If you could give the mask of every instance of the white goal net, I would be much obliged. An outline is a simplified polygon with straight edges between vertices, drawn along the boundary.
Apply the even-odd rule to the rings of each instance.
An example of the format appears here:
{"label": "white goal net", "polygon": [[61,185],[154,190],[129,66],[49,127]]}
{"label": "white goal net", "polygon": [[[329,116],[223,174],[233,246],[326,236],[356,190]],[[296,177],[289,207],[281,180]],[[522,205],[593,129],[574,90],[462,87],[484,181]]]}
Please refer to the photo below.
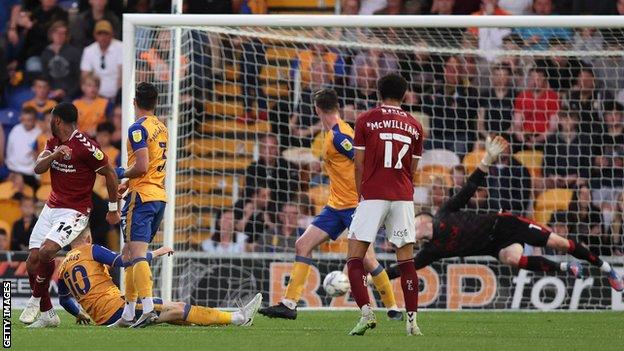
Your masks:
{"label": "white goal net", "polygon": [[[410,87],[403,106],[422,122],[426,135],[425,151],[416,176],[414,200],[417,210],[434,211],[464,183],[483,155],[483,139],[489,134],[503,134],[512,144],[511,150],[491,169],[486,188],[480,189],[467,207],[470,212],[506,211],[525,216],[585,245],[620,269],[623,262],[624,100],[624,24],[588,17],[566,18],[568,26],[556,27],[554,20],[510,16],[493,21],[463,17],[439,17],[449,28],[420,17],[347,18],[328,16],[245,18],[228,25],[221,16],[125,16],[124,121],[132,120],[131,98],[134,85],[144,80],[158,85],[161,95],[157,114],[178,132],[169,159],[169,197],[172,210],[165,233],[158,234],[153,244],[173,243],[176,252],[166,270],[159,261],[154,263],[155,292],[168,298],[205,305],[228,307],[260,290],[271,305],[282,298],[295,255],[295,241],[327,201],[329,182],[322,163],[324,132],[311,102],[312,91],[330,86],[339,92],[342,118],[352,124],[359,113],[376,105],[375,79],[394,71],[406,77]],[[562,273],[541,274],[509,268],[488,257],[444,260],[420,271],[420,304],[426,308],[624,309],[622,295],[614,292],[598,270],[588,266],[589,278],[575,280]],[[329,271],[343,270],[347,241],[343,238],[323,245],[313,253],[317,264],[303,293],[302,307],[355,307],[349,296],[333,299],[325,295],[320,282]],[[387,267],[394,259],[392,248],[381,233],[374,247]],[[525,247],[526,254],[545,255],[562,262],[573,259],[548,249]],[[397,300],[402,301],[400,283],[395,282]]]}

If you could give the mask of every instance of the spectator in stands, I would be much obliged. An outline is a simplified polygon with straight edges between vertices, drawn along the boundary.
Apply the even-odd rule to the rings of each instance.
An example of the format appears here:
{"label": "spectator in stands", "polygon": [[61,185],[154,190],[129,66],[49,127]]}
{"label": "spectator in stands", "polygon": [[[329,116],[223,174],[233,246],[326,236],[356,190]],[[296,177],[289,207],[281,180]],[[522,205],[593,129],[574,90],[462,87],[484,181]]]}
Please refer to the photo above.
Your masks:
{"label": "spectator in stands", "polygon": [[[602,85],[606,94],[617,98],[619,102],[624,102],[624,57],[620,55],[612,55],[610,56],[593,58],[592,64],[596,78]],[[616,40],[608,41],[606,44],[606,50],[617,51],[624,49],[624,28],[622,28],[622,32],[617,34],[622,36],[618,40],[623,41],[619,44]]]}
{"label": "spectator in stands", "polygon": [[48,31],[51,25],[58,21],[68,22],[68,14],[57,5],[57,0],[40,0],[40,6],[35,9],[29,17],[27,12],[22,14],[20,23],[23,30],[24,41],[20,51],[18,60],[27,72],[33,72],[37,73],[42,71],[42,67],[40,59],[41,54],[48,44]]}
{"label": "spectator in stands", "polygon": [[513,127],[515,138],[518,141],[526,148],[537,147],[541,147],[549,132],[553,132],[557,127],[556,120],[556,116],[560,106],[559,95],[549,88],[546,78],[546,73],[543,69],[537,68],[532,68],[530,73],[528,89],[518,94],[514,102],[514,116]]}
{"label": "spectator in stands", "polygon": [[245,233],[235,231],[235,221],[234,210],[226,208],[218,214],[217,219],[216,231],[209,240],[205,240],[202,244],[202,249],[210,253],[219,254],[234,254],[246,252],[247,235],[243,234]]}
{"label": "spectator in stands", "polygon": [[[478,38],[478,48],[484,51],[483,57],[489,62],[496,60],[496,55],[487,52],[491,50],[498,50],[502,48],[503,38],[511,33],[511,29],[507,28],[488,28],[482,27],[480,28],[473,27],[468,28],[468,32]],[[482,0],[480,10],[472,13],[473,16],[492,15],[498,16],[509,15],[509,13],[498,6],[498,0]]]}
{"label": "spectator in stands", "polygon": [[508,12],[512,15],[528,15],[532,13],[532,8],[539,0],[534,1],[532,0],[499,0],[498,5],[504,10]]}
{"label": "spectator in stands", "polygon": [[610,226],[609,230],[611,237],[611,241],[613,249],[613,254],[619,256],[624,255],[624,247],[623,243],[624,231],[624,193],[620,193],[618,196],[617,203],[615,207],[615,214]]}
{"label": "spectator in stands", "polygon": [[43,77],[50,81],[51,89],[50,98],[56,100],[71,99],[77,95],[78,91],[80,75],[80,66],[81,52],[77,49],[68,43],[68,26],[63,22],[55,22],[50,28],[48,34],[51,43],[43,51],[41,56]]}
{"label": "spectator in stands", "polygon": [[570,204],[568,213],[570,233],[576,236],[576,240],[592,246],[596,244],[596,241],[601,241],[603,230],[601,225],[603,221],[600,208],[593,204],[591,195],[591,191],[587,186],[583,185],[576,189],[572,200]]}
{"label": "spectator in stands", "polygon": [[94,30],[96,23],[101,20],[105,20],[109,22],[113,29],[113,34],[116,39],[121,39],[121,22],[115,13],[114,13],[107,8],[108,4],[108,0],[89,0],[89,4],[91,5],[91,9],[83,12],[79,14],[71,25],[72,30],[71,34],[72,40],[72,44],[76,47],[82,49],[94,42]]}
{"label": "spectator in stands", "polygon": [[595,204],[605,211],[610,211],[614,208],[613,204],[615,204],[620,193],[624,188],[624,148],[621,144],[616,146],[604,145],[602,155],[595,158],[596,171],[591,182],[593,191],[592,196]]}
{"label": "spectator in stands", "polygon": [[[258,119],[263,120],[267,120],[266,103],[266,97],[262,88],[263,82],[259,79],[261,68],[266,66],[266,54],[264,45],[260,39],[256,38],[251,38],[240,43],[242,52],[240,65],[241,79],[245,96],[245,114],[244,121],[254,122]],[[218,62],[214,62],[215,66]]]}
{"label": "spectator in stands", "polygon": [[101,150],[106,154],[109,159],[110,163],[114,166],[119,166],[120,151],[111,144],[111,140],[112,136],[115,131],[114,125],[110,122],[106,121],[98,125],[96,130],[95,139],[99,145]]}
{"label": "spectator in stands", "polygon": [[38,185],[38,181],[35,177],[34,169],[35,163],[35,145],[37,138],[41,131],[36,124],[36,119],[37,113],[35,109],[31,107],[24,107],[22,110],[19,124],[13,127],[7,138],[6,157],[6,164],[10,172],[21,174],[25,183],[36,189]]}
{"label": "spectator in stands", "polygon": [[280,204],[287,202],[295,197],[299,189],[298,180],[298,169],[292,165],[279,155],[279,150],[277,138],[274,135],[269,134],[262,136],[259,140],[259,159],[247,167],[245,175],[246,198],[251,198],[262,182],[266,182],[266,186],[271,189],[270,194],[270,202],[268,208],[269,212],[274,216],[278,209]]}
{"label": "spectator in stands", "polygon": [[574,50],[587,51],[591,51],[602,50],[604,42],[603,36],[601,31],[596,28],[577,28],[575,32],[573,40],[573,46]]}
{"label": "spectator in stands", "polygon": [[498,163],[490,167],[489,176],[487,180],[488,197],[489,209],[494,210],[500,209],[511,212],[516,215],[527,215],[530,205],[532,189],[531,176],[527,168],[515,159],[507,150],[499,159]]}
{"label": "spectator in stands", "polygon": [[604,129],[601,115],[604,103],[611,100],[602,89],[598,88],[593,70],[589,67],[583,67],[579,69],[575,85],[571,89],[567,98],[567,103],[570,109],[577,112],[579,116],[579,122],[580,132],[590,135],[592,144],[597,145],[600,143]]}
{"label": "spectator in stands", "polygon": [[557,130],[548,136],[544,148],[543,170],[547,181],[546,186],[550,188],[566,188],[579,186],[586,183],[590,176],[591,154],[591,138],[586,134],[580,133],[579,128],[578,114],[574,111],[560,111],[558,115],[559,125]]}
{"label": "spectator in stands", "polygon": [[11,237],[10,249],[17,251],[28,251],[30,236],[34,227],[34,226],[38,219],[35,212],[35,203],[33,198],[29,197],[23,197],[20,202],[21,218],[13,223]]}
{"label": "spectator in stands", "polygon": [[345,64],[340,54],[330,50],[325,45],[313,44],[310,49],[299,52],[297,59],[293,61],[291,68],[294,82],[299,82],[298,86],[293,87],[295,94],[293,106],[293,113],[289,121],[290,146],[310,147],[312,140],[322,129],[322,124],[313,108],[313,93],[320,89],[334,86],[335,81],[341,81],[345,74],[344,70]]}
{"label": "spectator in stands", "polygon": [[445,15],[451,15],[455,14],[453,12],[456,0],[433,0],[429,12],[430,14]]}
{"label": "spectator in stands", "polygon": [[490,88],[482,91],[480,95],[478,114],[478,128],[480,136],[484,138],[489,135],[503,135],[509,140],[511,126],[513,121],[513,106],[516,93],[512,86],[512,72],[509,64],[499,64],[493,68],[491,79]]}
{"label": "spectator in stands", "polygon": [[435,86],[433,93],[424,95],[422,105],[422,111],[432,117],[431,126],[432,141],[426,141],[428,148],[440,148],[453,151],[461,156],[467,153],[475,139],[478,102],[476,90],[463,82],[465,70],[458,57],[451,55],[444,60],[443,75],[443,81]]}
{"label": "spectator in stands", "polygon": [[49,98],[50,92],[50,86],[48,80],[38,75],[33,81],[31,89],[34,94],[33,98],[25,102],[22,107],[24,108],[28,107],[34,109],[36,113],[36,118],[42,119],[45,113],[49,111],[56,106],[57,102]]}
{"label": "spectator in stands", "polygon": [[[386,75],[390,73],[399,72],[399,65],[397,56],[391,51],[384,50],[380,48],[373,48],[361,51],[353,58],[352,67],[370,66],[375,72],[373,79],[376,82],[378,78]],[[350,85],[355,86],[358,81],[357,71],[352,71],[350,78]],[[374,38],[370,40],[370,43],[378,45],[383,45],[382,39]]]}
{"label": "spectator in stands", "polygon": [[343,103],[342,116],[345,121],[354,122],[360,113],[376,106],[377,102],[376,86],[377,72],[374,67],[366,63],[363,65],[351,67],[351,77],[356,79],[345,87],[343,93]]}
{"label": "spectator in stands", "polygon": [[596,156],[595,166],[599,168],[608,167],[608,162],[600,159],[614,154],[620,147],[624,146],[624,106],[614,101],[609,101],[604,104],[604,110],[603,114],[604,120],[604,132],[601,137],[602,137],[601,147]]}
{"label": "spectator in stands", "polygon": [[111,144],[117,149],[121,150],[122,130],[122,112],[121,105],[116,105],[113,109],[112,117],[111,118],[111,122],[115,129],[111,137]]}
{"label": "spectator in stands", "polygon": [[295,252],[295,243],[299,237],[303,233],[305,229],[298,226],[299,216],[299,209],[297,205],[293,203],[284,203],[278,215],[278,221],[274,233],[266,233],[263,237],[263,241],[262,250],[266,252]]}
{"label": "spectator in stands", "polygon": [[[549,43],[551,39],[570,41],[573,34],[571,28],[549,28],[540,27],[536,28],[516,28],[513,32],[518,34],[524,42],[524,47],[528,49],[537,50],[545,50],[549,48]],[[534,0],[532,7],[532,15],[547,16],[553,15],[553,7],[552,0]]]}
{"label": "spectator in stands", "polygon": [[113,104],[107,99],[99,96],[100,80],[94,73],[87,73],[81,77],[81,90],[83,94],[81,98],[73,101],[79,113],[77,125],[78,129],[83,132],[92,137],[96,135],[96,129],[98,125],[106,121],[108,117],[112,114]]}
{"label": "spectator in stands", "polygon": [[[551,56],[551,57],[536,60],[536,67],[544,69],[547,77],[550,88],[558,92],[562,95],[573,86],[573,83],[578,75],[578,70],[582,67],[582,63],[576,58],[565,56]],[[550,50],[557,51],[571,51],[571,46],[569,40],[562,38],[555,37],[550,39],[549,44]]]}
{"label": "spectator in stands", "polygon": [[270,204],[271,196],[271,189],[267,188],[264,179],[256,181],[257,186],[248,198],[248,200],[242,199],[237,202],[234,207],[235,223],[235,231],[243,233],[247,235],[247,251],[255,251],[258,249],[257,245],[261,242],[260,238],[267,232],[275,231],[275,224],[271,215],[267,211]]}
{"label": "spectator in stands", "polygon": [[95,42],[85,48],[82,57],[80,67],[82,76],[92,73],[99,77],[101,82],[100,95],[108,99],[115,99],[120,88],[121,84],[122,54],[122,45],[120,41],[113,38],[113,29],[111,23],[105,20],[101,20],[96,23],[94,30]]}
{"label": "spectator in stands", "polygon": [[[410,88],[406,96],[405,104],[417,106],[421,104],[419,98],[423,93],[431,93],[435,80],[435,72],[441,70],[439,62],[433,58],[430,52],[415,50],[412,52],[402,52],[398,53],[398,57],[400,65],[400,71],[403,76],[410,84]],[[425,40],[420,40],[414,45],[425,47],[428,45]],[[412,93],[413,97],[409,97]]]}
{"label": "spectator in stands", "polygon": [[40,130],[40,134],[37,137],[35,149],[35,154],[38,155],[45,150],[46,145],[48,140],[53,137],[51,130],[51,126],[52,112],[51,110],[44,114],[43,120],[38,121],[37,124]]}

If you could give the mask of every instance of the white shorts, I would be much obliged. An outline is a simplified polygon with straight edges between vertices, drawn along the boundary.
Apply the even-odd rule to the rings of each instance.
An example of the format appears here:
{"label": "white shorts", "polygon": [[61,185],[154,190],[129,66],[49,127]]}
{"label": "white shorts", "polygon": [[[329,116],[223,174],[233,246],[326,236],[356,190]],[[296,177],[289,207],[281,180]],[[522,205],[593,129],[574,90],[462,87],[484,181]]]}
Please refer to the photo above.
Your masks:
{"label": "white shorts", "polygon": [[70,244],[76,237],[82,233],[89,223],[89,216],[72,209],[62,208],[51,208],[46,205],[43,208],[30,236],[29,249],[39,249],[46,239],[53,241],[62,247]]}
{"label": "white shorts", "polygon": [[399,248],[409,243],[415,243],[415,232],[414,205],[413,201],[362,200],[358,205],[353,218],[349,231],[348,238],[371,243],[374,242],[378,231],[382,225],[385,225],[388,240]]}

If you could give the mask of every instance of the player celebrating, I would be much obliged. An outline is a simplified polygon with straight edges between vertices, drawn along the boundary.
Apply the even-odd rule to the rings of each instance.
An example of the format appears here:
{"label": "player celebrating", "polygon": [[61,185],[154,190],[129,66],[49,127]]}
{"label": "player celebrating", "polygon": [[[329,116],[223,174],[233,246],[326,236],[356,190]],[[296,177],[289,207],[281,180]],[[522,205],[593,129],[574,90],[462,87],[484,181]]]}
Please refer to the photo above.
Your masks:
{"label": "player celebrating", "polygon": [[350,335],[363,335],[366,330],[376,326],[376,319],[369,302],[366,275],[363,264],[363,258],[369,247],[370,243],[374,242],[379,229],[384,224],[390,242],[397,247],[396,253],[401,275],[401,283],[404,296],[407,315],[407,335],[421,335],[416,322],[418,298],[418,278],[413,262],[413,245],[415,241],[414,221],[413,186],[412,176],[422,152],[423,134],[420,123],[400,107],[407,88],[407,81],[398,74],[389,74],[379,79],[377,83],[378,96],[384,104],[359,116],[356,122],[354,146],[355,150],[355,174],[357,190],[361,198],[354,215],[349,231],[348,255],[347,266],[352,295],[361,310],[362,316],[356,326],[351,330]]}
{"label": "player celebrating", "polygon": [[[139,327],[156,321],[157,315],[154,310],[151,270],[146,255],[148,247],[159,227],[164,214],[166,195],[164,187],[166,152],[168,132],[166,127],[154,114],[158,96],[158,90],[154,85],[143,82],[137,86],[134,100],[136,121],[128,128],[128,162],[131,166],[127,169],[119,167],[116,171],[119,179],[128,178],[129,180],[119,185],[119,193],[128,192],[122,212],[122,230],[126,243],[124,247],[124,256],[130,259],[125,265],[126,304],[123,316],[113,325],[117,327]],[[141,298],[143,312],[139,319],[134,321],[136,304],[139,297]]]}
{"label": "player celebrating", "polygon": [[[314,93],[315,109],[328,133],[325,138],[325,148],[324,161],[330,180],[330,193],[327,204],[301,237],[296,241],[296,257],[284,299],[279,304],[260,309],[259,313],[269,317],[292,319],[296,319],[297,313],[296,306],[301,296],[311,268],[314,263],[311,252],[322,243],[330,239],[336,240],[350,224],[358,199],[355,187],[352,138],[354,133],[351,127],[340,118],[339,113],[338,97],[334,89],[322,89]],[[392,288],[386,272],[376,259],[371,248],[364,258],[364,264],[367,272],[371,273],[373,282],[381,297],[384,304],[388,309],[388,317],[397,320],[402,320],[402,313],[398,310]]]}
{"label": "player celebrating", "polygon": [[[123,314],[125,302],[118,287],[114,284],[106,266],[115,267],[121,267],[123,263],[120,255],[101,246],[92,244],[90,232],[87,230],[71,243],[71,250],[60,265],[58,285],[59,289],[59,301],[65,310],[76,317],[76,323],[83,324],[88,324],[91,318],[97,325],[110,325],[119,320]],[[254,315],[262,301],[262,294],[257,294],[247,305],[234,312],[226,312],[211,308],[199,306],[194,306],[181,302],[163,302],[159,299],[154,299],[154,310],[160,313],[155,323],[189,324],[206,326],[211,325],[224,325],[231,324],[241,326],[252,326]],[[147,252],[146,258],[149,262],[154,258],[173,253],[172,249],[162,247],[152,252]],[[141,311],[140,307],[137,312]]]}
{"label": "player celebrating", "polygon": [[458,256],[491,255],[504,264],[533,271],[567,271],[575,277],[582,277],[583,273],[582,267],[577,262],[565,263],[558,263],[541,256],[523,256],[523,244],[549,248],[567,253],[579,259],[583,259],[608,274],[608,279],[613,289],[621,292],[624,288],[624,284],[610,264],[600,259],[581,244],[571,239],[566,239],[528,219],[506,213],[475,214],[461,210],[468,202],[479,186],[483,186],[490,166],[507,146],[507,142],[498,135],[494,140],[486,140],[486,154],[477,169],[472,173],[467,182],[458,193],[442,205],[434,217],[429,213],[421,213],[416,216],[416,238],[426,242],[415,258],[416,269],[423,268],[438,259]]}
{"label": "player celebrating", "polygon": [[[91,195],[97,173],[105,176],[110,202],[106,219],[111,224],[117,224],[120,218],[117,206],[117,196],[116,191],[118,184],[114,169],[110,166],[106,155],[99,149],[97,144],[76,129],[78,113],[76,107],[70,103],[61,103],[52,110],[51,129],[53,137],[47,141],[45,149],[38,157],[35,167],[35,173],[40,174],[50,170],[52,191],[33,229],[29,243],[29,256],[27,260],[27,267],[32,295],[25,309],[20,316],[20,321],[30,324],[29,328],[54,327],[59,325],[60,321],[52,306],[49,293],[50,280],[55,268],[55,256],[61,248],[71,243],[87,226],[92,205]],[[42,313],[35,322],[39,309]]]}

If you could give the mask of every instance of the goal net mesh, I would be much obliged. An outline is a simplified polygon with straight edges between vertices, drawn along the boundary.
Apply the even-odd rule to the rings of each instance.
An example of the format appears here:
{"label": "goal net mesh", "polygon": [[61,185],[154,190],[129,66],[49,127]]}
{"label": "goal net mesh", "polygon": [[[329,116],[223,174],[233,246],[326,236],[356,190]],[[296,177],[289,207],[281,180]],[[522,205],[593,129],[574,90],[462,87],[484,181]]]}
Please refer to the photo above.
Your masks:
{"label": "goal net mesh", "polygon": [[[487,188],[479,189],[466,210],[480,212],[504,210],[530,218],[584,244],[618,267],[622,267],[622,191],[624,179],[624,93],[624,38],[620,30],[585,28],[409,28],[207,27],[181,27],[178,133],[176,165],[175,204],[173,299],[203,305],[230,307],[259,290],[271,304],[278,302],[284,293],[295,252],[295,240],[325,205],[330,185],[322,164],[325,132],[312,104],[312,91],[332,86],[340,97],[342,118],[352,125],[360,112],[376,106],[375,79],[394,71],[408,79],[409,89],[403,107],[421,121],[426,135],[425,151],[415,178],[415,209],[433,212],[464,183],[483,155],[483,141],[488,134],[502,134],[513,146],[490,171]],[[623,308],[621,296],[612,292],[605,277],[592,267],[589,279],[575,280],[560,272],[547,275],[507,268],[490,257],[443,260],[421,271],[421,306],[432,308],[481,308],[600,309]],[[156,84],[161,94],[156,115],[165,120],[172,114],[174,27],[139,26],[135,27],[135,83],[146,81]],[[333,299],[325,295],[320,282],[329,271],[344,269],[346,241],[343,235],[339,240],[323,244],[312,254],[316,262],[300,304],[309,307],[355,307],[349,296]],[[393,261],[393,249],[381,232],[374,246],[385,267]],[[573,259],[551,250],[526,246],[525,252],[564,261]],[[154,264],[155,294],[159,294],[161,265],[157,260]],[[394,281],[397,298],[402,305],[401,285]],[[154,239],[154,248],[163,243],[161,232]]]}

